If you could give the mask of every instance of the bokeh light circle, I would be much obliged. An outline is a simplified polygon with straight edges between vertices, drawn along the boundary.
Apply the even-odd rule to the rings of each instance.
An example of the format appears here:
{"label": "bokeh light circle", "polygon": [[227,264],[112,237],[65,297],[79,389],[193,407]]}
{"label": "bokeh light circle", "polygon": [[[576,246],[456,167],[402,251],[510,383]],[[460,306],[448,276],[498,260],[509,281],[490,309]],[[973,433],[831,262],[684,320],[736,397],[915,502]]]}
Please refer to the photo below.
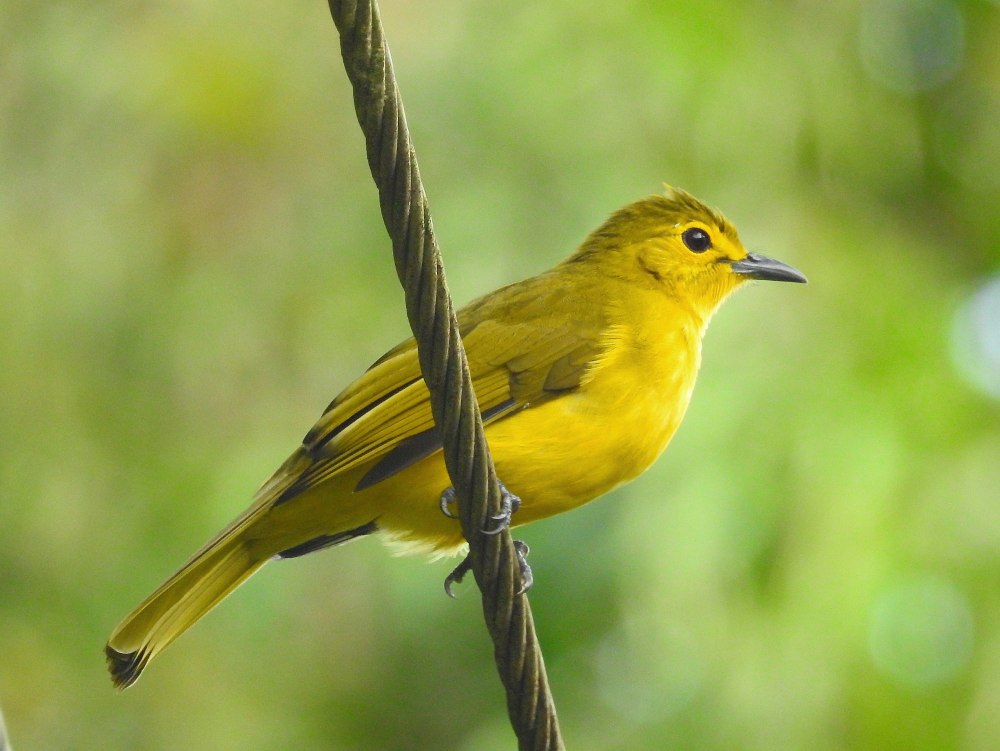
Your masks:
{"label": "bokeh light circle", "polygon": [[957,369],[967,382],[988,395],[1000,400],[1000,274],[990,279],[968,297],[956,311],[952,328],[952,357]]}
{"label": "bokeh light circle", "polygon": [[859,43],[862,63],[869,76],[891,89],[906,94],[930,90],[952,78],[961,66],[965,44],[963,17],[955,4],[947,0],[879,0],[866,4],[862,12]]}
{"label": "bokeh light circle", "polygon": [[924,688],[939,685],[955,677],[971,656],[973,641],[973,620],[967,599],[953,584],[940,577],[925,575],[903,580],[886,589],[877,600],[872,610],[869,632],[869,645],[872,658],[877,668],[896,683],[914,688]]}

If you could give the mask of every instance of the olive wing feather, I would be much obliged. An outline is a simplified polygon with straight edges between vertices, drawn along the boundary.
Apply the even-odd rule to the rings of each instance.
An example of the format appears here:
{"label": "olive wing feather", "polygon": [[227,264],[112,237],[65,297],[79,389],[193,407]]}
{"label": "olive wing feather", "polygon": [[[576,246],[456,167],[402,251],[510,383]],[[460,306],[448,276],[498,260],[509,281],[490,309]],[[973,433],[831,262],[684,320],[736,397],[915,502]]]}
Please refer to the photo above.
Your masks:
{"label": "olive wing feather", "polygon": [[[539,284],[543,276],[505,288],[470,304],[458,314],[474,387],[486,425],[578,387],[593,362],[601,356],[604,325],[598,305],[569,317],[564,314],[566,299],[552,284]],[[304,441],[299,460],[291,466],[298,476],[280,483],[276,503],[283,503],[301,492],[335,476],[365,465],[372,465],[355,488],[362,491],[441,449],[441,438],[432,418],[428,390],[421,376],[415,343],[411,338],[387,353],[331,403]]]}

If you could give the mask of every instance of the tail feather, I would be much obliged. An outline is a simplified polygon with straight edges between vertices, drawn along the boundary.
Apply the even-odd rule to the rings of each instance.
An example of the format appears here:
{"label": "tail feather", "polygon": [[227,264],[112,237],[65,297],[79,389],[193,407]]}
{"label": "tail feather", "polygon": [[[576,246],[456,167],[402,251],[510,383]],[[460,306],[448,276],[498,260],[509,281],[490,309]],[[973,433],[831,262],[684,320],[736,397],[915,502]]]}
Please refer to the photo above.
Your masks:
{"label": "tail feather", "polygon": [[[354,505],[329,504],[330,489],[322,496],[313,496],[275,508],[275,501],[292,485],[312,461],[308,451],[299,448],[258,491],[251,506],[199,550],[186,564],[133,611],[115,630],[105,648],[109,671],[116,686],[123,689],[135,682],[148,662],[274,556],[295,557],[372,533],[377,529],[374,521]],[[356,479],[348,475],[345,486],[353,488]]]}
{"label": "tail feather", "polygon": [[273,503],[275,497],[294,481],[309,462],[308,454],[302,448],[291,455],[257,492],[251,506],[193,555],[185,565],[142,603],[116,628],[105,648],[109,671],[116,686],[123,689],[135,682],[149,661],[263,565],[271,556],[264,551],[252,550],[247,541],[247,534],[255,524],[259,523]]}
{"label": "tail feather", "polygon": [[116,629],[105,648],[109,671],[116,686],[124,689],[134,682],[151,659],[178,637],[244,581],[267,560],[253,559],[240,534],[230,534],[201,551],[132,612]]}

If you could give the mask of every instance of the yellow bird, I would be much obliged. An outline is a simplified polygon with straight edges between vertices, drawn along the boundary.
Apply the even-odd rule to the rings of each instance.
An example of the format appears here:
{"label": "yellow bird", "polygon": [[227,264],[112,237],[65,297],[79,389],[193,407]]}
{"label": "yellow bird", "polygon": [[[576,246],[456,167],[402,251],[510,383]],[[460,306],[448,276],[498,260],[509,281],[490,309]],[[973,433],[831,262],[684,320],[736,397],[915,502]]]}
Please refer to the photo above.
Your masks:
{"label": "yellow bird", "polygon": [[[517,526],[575,508],[640,475],[662,453],[685,415],[700,364],[702,336],[713,313],[730,293],[749,280],[807,281],[794,267],[744,250],[734,227],[721,214],[679,188],[632,203],[611,216],[567,260],[537,276],[499,289],[470,303],[457,314],[497,474],[522,503],[512,519]],[[128,687],[156,655],[270,559],[296,557],[377,532],[415,551],[458,553],[464,542],[458,521],[443,513],[442,493],[450,486],[412,338],[391,350],[334,400],[298,448],[258,491],[251,506],[200,550],[116,628],[105,649],[114,684]]]}

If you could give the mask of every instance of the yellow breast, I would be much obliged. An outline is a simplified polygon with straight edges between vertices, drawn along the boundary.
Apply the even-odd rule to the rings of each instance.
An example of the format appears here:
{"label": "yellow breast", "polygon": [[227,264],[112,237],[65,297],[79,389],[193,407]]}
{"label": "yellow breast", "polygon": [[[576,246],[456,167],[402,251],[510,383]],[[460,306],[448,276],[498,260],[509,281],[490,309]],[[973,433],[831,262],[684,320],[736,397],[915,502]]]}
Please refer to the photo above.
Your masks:
{"label": "yellow breast", "polygon": [[594,366],[578,390],[490,426],[487,435],[500,477],[515,494],[520,488],[531,488],[514,523],[525,523],[581,505],[638,476],[662,453],[680,424],[689,403],[700,362],[701,323],[677,313],[669,318],[626,320],[608,329],[606,355]]}

